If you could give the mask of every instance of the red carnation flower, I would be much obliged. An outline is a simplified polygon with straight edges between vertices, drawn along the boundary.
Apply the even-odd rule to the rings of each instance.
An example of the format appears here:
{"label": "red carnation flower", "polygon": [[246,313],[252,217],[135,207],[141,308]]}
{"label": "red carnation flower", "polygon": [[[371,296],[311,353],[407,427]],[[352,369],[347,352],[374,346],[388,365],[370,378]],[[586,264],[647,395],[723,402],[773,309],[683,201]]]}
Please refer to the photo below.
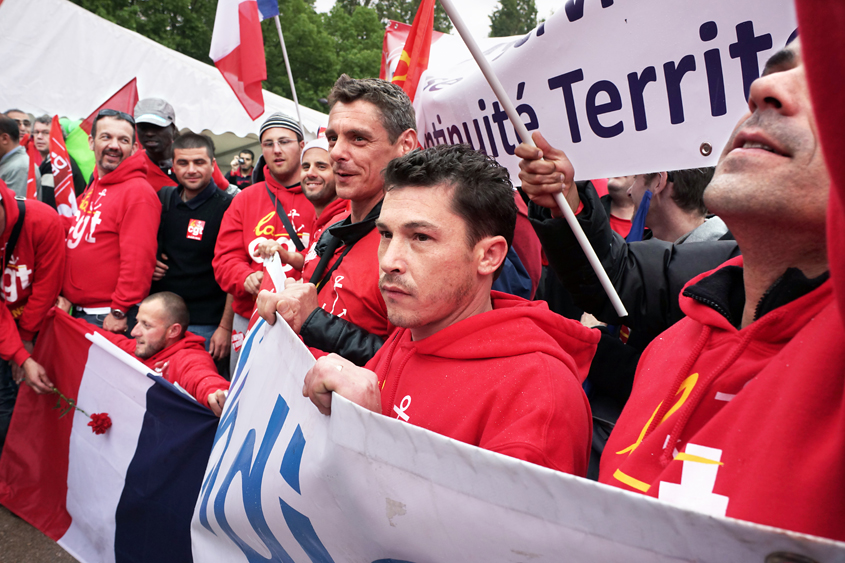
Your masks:
{"label": "red carnation flower", "polygon": [[91,420],[89,421],[88,426],[92,427],[92,431],[96,434],[104,434],[112,425],[112,421],[107,413],[95,413],[90,416]]}

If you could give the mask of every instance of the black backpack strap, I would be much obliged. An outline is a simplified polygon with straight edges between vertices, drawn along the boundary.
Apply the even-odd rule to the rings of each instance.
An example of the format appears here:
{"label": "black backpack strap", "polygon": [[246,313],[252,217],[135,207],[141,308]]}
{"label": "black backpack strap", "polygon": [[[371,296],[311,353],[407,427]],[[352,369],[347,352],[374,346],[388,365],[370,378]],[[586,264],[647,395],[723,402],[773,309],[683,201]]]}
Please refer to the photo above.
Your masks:
{"label": "black backpack strap", "polygon": [[304,245],[298,236],[290,221],[282,204],[278,201],[265,182],[265,188],[271,201],[274,205],[278,216],[282,222],[289,237],[294,244],[297,250],[301,252],[305,250],[305,246]]}
{"label": "black backpack strap", "polygon": [[11,233],[5,249],[4,264],[3,271],[7,267],[14,251],[18,239],[23,226],[26,212],[25,200],[15,198],[19,211],[19,216]]}
{"label": "black backpack strap", "polygon": [[178,186],[165,186],[160,189],[158,194],[160,201],[162,205],[162,211],[165,213],[169,211],[170,207],[173,197],[174,192],[178,191]]}

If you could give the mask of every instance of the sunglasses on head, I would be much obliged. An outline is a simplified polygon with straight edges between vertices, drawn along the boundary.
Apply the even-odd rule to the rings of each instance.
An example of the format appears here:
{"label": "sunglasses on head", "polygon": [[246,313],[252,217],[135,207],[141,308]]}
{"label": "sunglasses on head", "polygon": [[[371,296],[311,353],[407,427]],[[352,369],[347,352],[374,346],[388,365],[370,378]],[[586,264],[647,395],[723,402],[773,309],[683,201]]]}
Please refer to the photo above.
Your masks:
{"label": "sunglasses on head", "polygon": [[133,117],[127,113],[112,109],[104,109],[99,111],[97,115],[97,119],[104,117],[117,117],[130,123],[134,126],[135,125],[135,121]]}

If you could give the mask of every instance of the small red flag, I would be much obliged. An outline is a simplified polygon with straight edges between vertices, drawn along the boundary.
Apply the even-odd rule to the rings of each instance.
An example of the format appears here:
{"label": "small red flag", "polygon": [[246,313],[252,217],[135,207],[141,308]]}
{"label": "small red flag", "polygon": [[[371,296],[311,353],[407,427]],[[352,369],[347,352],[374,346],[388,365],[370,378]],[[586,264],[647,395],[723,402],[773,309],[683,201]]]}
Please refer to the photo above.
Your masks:
{"label": "small red flag", "polygon": [[37,200],[37,195],[36,168],[40,165],[42,158],[38,150],[35,148],[33,140],[30,135],[26,135],[22,140],[21,145],[24,146],[29,158],[29,165],[26,188],[26,199]]}
{"label": "small red flag", "polygon": [[134,78],[121,88],[100,106],[80,124],[80,128],[90,134],[94,120],[101,109],[111,109],[124,112],[131,116],[133,115],[134,109],[139,99],[137,87],[136,78]]}
{"label": "small red flag", "polygon": [[395,72],[391,82],[401,87],[413,101],[422,73],[428,68],[429,57],[432,40],[435,0],[423,0],[418,9]]}
{"label": "small red flag", "polygon": [[75,217],[78,213],[77,204],[74,189],[70,159],[66,147],[58,115],[55,115],[52,121],[50,136],[50,155],[52,172],[54,180],[54,190],[56,206],[60,215]]}

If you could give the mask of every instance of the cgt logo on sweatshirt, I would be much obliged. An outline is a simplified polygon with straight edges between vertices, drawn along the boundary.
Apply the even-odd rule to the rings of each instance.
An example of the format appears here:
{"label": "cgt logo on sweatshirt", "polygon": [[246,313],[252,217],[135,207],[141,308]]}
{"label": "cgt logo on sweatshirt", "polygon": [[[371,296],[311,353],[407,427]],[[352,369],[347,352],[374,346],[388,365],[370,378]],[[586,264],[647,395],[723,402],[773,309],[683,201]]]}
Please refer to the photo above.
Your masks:
{"label": "cgt logo on sweatshirt", "polygon": [[21,292],[30,286],[32,270],[24,264],[17,264],[17,257],[12,256],[3,274],[2,282],[5,301],[8,303],[14,303],[18,301],[20,292]]}
{"label": "cgt logo on sweatshirt", "polygon": [[196,219],[190,219],[187,231],[187,237],[188,239],[201,241],[205,225],[205,221]]}

